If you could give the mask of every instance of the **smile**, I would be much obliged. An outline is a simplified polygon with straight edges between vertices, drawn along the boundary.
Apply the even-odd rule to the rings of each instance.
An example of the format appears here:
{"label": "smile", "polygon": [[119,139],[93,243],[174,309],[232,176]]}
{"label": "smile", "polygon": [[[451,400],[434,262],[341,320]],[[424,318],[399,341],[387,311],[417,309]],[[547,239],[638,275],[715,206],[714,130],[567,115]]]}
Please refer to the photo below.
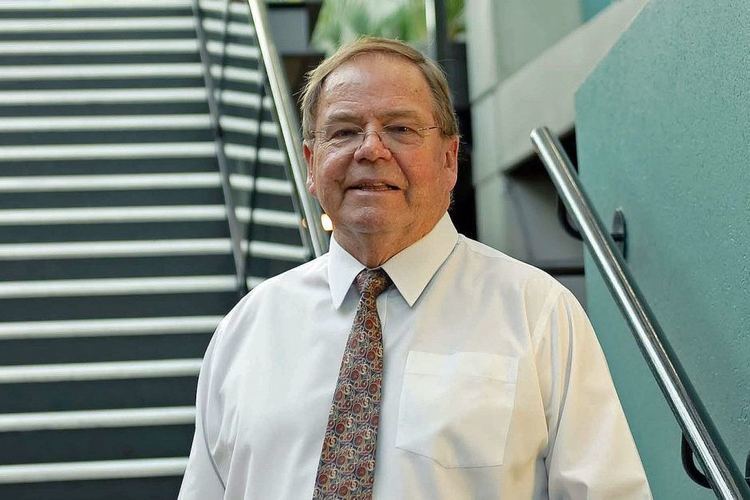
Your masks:
{"label": "smile", "polygon": [[381,191],[398,190],[398,188],[394,186],[384,183],[371,183],[373,184],[367,183],[369,184],[361,184],[352,186],[351,190],[352,189],[367,191]]}

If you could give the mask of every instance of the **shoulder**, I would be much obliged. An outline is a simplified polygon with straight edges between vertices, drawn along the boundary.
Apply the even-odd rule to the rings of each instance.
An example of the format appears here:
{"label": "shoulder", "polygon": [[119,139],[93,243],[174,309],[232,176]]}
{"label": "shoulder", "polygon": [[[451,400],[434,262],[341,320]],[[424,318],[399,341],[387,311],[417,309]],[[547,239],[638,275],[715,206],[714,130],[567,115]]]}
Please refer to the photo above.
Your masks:
{"label": "shoulder", "polygon": [[554,278],[544,271],[479,242],[461,235],[453,255],[456,274],[463,274],[465,284],[462,291],[482,298],[481,302],[496,308],[519,313],[523,316],[530,332],[536,329],[560,305],[569,304],[572,310],[582,310],[577,300],[570,291]]}
{"label": "shoulder", "polygon": [[297,292],[312,288],[328,287],[328,253],[324,255],[265,280],[250,291],[237,305],[240,306],[247,302],[251,303]]}
{"label": "shoulder", "polygon": [[321,293],[328,293],[328,254],[322,256],[291,269],[276,276],[267,279],[255,287],[237,303],[221,321],[214,335],[214,342],[226,345],[233,345],[237,342],[239,337],[247,337],[247,333],[257,326],[268,327],[269,318],[282,313],[299,304],[308,297]]}
{"label": "shoulder", "polygon": [[459,234],[455,255],[468,272],[473,273],[478,281],[491,283],[501,287],[515,289],[535,296],[564,293],[565,287],[546,272],[529,264],[525,263],[489,246]]}

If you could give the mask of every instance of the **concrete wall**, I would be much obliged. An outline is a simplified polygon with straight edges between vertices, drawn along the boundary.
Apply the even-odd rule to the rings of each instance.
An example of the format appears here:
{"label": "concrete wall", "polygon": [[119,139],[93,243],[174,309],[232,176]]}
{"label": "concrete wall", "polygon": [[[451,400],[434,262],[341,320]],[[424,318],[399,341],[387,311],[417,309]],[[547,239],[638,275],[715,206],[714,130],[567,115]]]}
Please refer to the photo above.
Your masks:
{"label": "concrete wall", "polygon": [[501,168],[500,154],[492,137],[498,133],[498,99],[501,83],[519,69],[580,24],[580,11],[579,0],[512,0],[500,2],[492,0],[468,0],[466,6],[469,82],[473,128],[476,139],[473,151],[473,176],[477,199],[479,238],[486,242],[518,257],[525,257],[527,244],[520,236],[515,213],[507,195],[513,181],[498,175]]}
{"label": "concrete wall", "polygon": [[[478,233],[480,240],[513,256],[543,267],[582,265],[582,244],[563,233],[556,219],[556,201],[553,189],[540,165],[532,165],[527,161],[532,155],[528,134],[534,126],[547,125],[558,133],[570,132],[573,127],[575,90],[623,31],[645,0],[623,0],[616,2],[589,23],[581,25],[582,5],[579,0],[468,0],[466,8],[467,49],[473,133],[472,167],[476,201]],[[586,297],[582,276],[556,276],[582,300]]]}
{"label": "concrete wall", "polygon": [[[750,82],[750,61],[747,44],[750,39],[750,3],[744,0],[652,0],[578,92],[576,112],[579,163],[585,186],[604,219],[609,220],[614,209],[622,206],[628,222],[628,260],[637,280],[741,470],[750,449],[750,199]],[[689,482],[679,465],[679,431],[595,268],[586,261],[588,309],[604,348],[657,498],[707,499],[715,496]]]}

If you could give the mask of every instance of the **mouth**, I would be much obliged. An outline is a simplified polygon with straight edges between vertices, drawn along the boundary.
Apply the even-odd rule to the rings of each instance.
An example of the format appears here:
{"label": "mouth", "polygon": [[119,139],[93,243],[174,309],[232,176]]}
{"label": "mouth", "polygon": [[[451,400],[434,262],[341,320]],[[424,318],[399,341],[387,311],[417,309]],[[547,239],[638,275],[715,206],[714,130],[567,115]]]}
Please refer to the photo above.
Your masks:
{"label": "mouth", "polygon": [[364,191],[379,192],[388,191],[399,190],[399,188],[393,185],[381,182],[369,182],[365,183],[356,184],[350,187],[350,189]]}

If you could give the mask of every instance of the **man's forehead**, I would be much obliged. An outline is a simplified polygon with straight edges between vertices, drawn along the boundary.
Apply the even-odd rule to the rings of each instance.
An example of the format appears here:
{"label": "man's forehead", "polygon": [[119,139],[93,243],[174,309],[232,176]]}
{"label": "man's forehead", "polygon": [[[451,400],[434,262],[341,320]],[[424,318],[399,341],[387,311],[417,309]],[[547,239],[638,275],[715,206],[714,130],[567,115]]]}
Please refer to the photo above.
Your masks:
{"label": "man's forehead", "polygon": [[344,63],[329,74],[323,83],[321,90],[321,96],[318,106],[321,118],[325,117],[327,121],[361,116],[361,110],[352,109],[364,105],[369,112],[378,108],[377,114],[379,118],[410,118],[419,119],[426,112],[432,114],[432,96],[426,79],[419,68],[406,58],[389,54],[373,53],[359,55]]}
{"label": "man's forehead", "polygon": [[323,82],[322,91],[324,95],[335,91],[342,86],[363,86],[380,85],[389,83],[398,84],[409,84],[419,90],[428,89],[428,83],[419,67],[411,61],[404,57],[385,53],[368,53],[357,55],[346,61],[328,74]]}

